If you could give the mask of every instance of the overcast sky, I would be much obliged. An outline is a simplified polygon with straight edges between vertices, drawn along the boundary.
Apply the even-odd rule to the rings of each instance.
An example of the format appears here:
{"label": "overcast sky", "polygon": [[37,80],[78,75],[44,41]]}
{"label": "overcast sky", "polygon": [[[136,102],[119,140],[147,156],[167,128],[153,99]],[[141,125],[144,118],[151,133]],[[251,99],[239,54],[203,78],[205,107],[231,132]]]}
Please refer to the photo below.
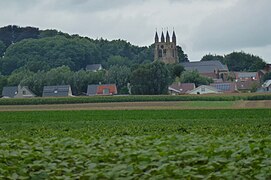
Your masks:
{"label": "overcast sky", "polygon": [[167,29],[172,33],[172,29],[175,29],[178,43],[188,55],[190,60],[199,60],[204,55],[210,53],[223,55],[235,51],[244,51],[248,53],[252,53],[261,57],[267,62],[271,62],[271,0],[0,0],[0,26],[4,26],[12,24],[22,26],[34,26],[43,29],[55,29],[72,34],[77,34],[90,37],[90,38],[121,39],[127,40],[133,44],[143,46],[148,46],[153,43],[155,31],[156,27],[160,35],[162,28]]}

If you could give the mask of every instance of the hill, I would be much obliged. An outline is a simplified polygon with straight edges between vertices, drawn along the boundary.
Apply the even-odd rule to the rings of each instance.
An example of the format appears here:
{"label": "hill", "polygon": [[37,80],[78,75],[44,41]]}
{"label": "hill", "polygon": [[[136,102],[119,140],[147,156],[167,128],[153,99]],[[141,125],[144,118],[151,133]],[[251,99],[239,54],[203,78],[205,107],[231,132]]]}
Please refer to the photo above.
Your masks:
{"label": "hill", "polygon": [[[153,61],[153,46],[145,47],[140,47],[123,40],[115,40],[111,41],[103,39],[91,39],[87,37],[82,37],[78,35],[71,35],[55,30],[39,30],[39,28],[33,27],[25,27],[11,26],[12,25],[0,28],[0,52],[2,57],[0,60],[0,72],[4,75],[9,75],[15,70],[21,68],[25,68],[31,71],[36,72],[43,70],[47,71],[54,68],[64,65],[68,66],[71,70],[76,71],[83,69],[89,64],[100,63],[106,68],[110,67],[112,65],[124,65],[131,66],[137,64],[142,64]],[[186,61],[188,60],[181,47],[178,47],[180,61]]]}

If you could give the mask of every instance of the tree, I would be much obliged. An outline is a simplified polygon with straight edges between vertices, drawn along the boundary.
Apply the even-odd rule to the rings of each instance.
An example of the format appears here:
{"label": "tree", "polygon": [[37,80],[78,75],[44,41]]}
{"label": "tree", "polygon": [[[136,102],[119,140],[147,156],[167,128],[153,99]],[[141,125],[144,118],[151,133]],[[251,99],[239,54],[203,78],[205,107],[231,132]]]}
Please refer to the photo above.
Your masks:
{"label": "tree", "polygon": [[149,95],[153,94],[154,95],[161,94],[165,94],[167,93],[167,89],[170,82],[170,73],[165,64],[161,62],[155,62],[151,64],[142,65],[137,69],[132,72],[131,80],[132,92],[134,94],[138,94],[145,95],[149,94]]}
{"label": "tree", "polygon": [[210,78],[202,76],[197,72],[199,71],[185,71],[181,76],[180,81],[183,83],[195,83],[195,84],[197,87],[201,85],[208,85],[214,81]]}
{"label": "tree", "polygon": [[110,67],[115,65],[122,66],[130,66],[132,64],[131,60],[126,57],[123,57],[118,55],[116,56],[110,56],[107,61],[107,67]]}
{"label": "tree", "polygon": [[17,86],[27,79],[31,79],[34,73],[24,68],[20,68],[22,69],[18,69],[15,71],[9,76],[8,75],[7,82],[10,87],[11,86]]}
{"label": "tree", "polygon": [[179,62],[189,62],[188,55],[184,53],[184,52],[180,46],[177,46],[177,50],[179,58]]}
{"label": "tree", "polygon": [[38,28],[30,27],[21,27],[14,25],[10,25],[8,26],[7,26],[0,28],[0,40],[3,41],[6,46],[7,47],[12,44],[20,41],[24,39],[30,39],[28,38],[37,39],[39,35],[39,30]]}
{"label": "tree", "polygon": [[266,66],[266,64],[263,60],[263,59],[257,56],[249,54],[242,52],[233,52],[233,53],[226,55],[223,61],[228,67],[230,71],[248,71],[252,72],[261,70],[262,69]]}
{"label": "tree", "polygon": [[5,87],[7,84],[7,77],[4,76],[0,74],[0,90],[1,94],[4,86]]}
{"label": "tree", "polygon": [[263,80],[264,82],[268,80],[271,80],[271,72],[267,73],[266,73],[263,78]]}
{"label": "tree", "polygon": [[202,61],[210,61],[217,60],[223,62],[224,58],[223,56],[217,55],[208,54],[208,55],[203,56],[201,60]]}
{"label": "tree", "polygon": [[0,42],[0,57],[2,57],[3,56],[6,49],[6,48],[5,44],[1,41]]}
{"label": "tree", "polygon": [[116,84],[118,91],[121,94],[128,94],[129,92],[128,87],[127,89],[127,84],[130,83],[131,71],[132,70],[129,67],[125,66],[114,65],[116,66],[111,66],[108,71],[106,77],[108,83],[112,83]]}

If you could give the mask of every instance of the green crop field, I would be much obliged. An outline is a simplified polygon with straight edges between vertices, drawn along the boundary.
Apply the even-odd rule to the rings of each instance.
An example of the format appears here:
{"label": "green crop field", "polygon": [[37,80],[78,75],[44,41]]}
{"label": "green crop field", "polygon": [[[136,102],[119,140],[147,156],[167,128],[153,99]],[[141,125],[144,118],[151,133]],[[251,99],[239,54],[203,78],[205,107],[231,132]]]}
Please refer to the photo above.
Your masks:
{"label": "green crop field", "polygon": [[271,179],[271,109],[242,109],[236,110],[226,109],[224,110],[121,110],[115,111],[111,110],[87,111],[43,111],[21,112],[0,112],[0,179]]}

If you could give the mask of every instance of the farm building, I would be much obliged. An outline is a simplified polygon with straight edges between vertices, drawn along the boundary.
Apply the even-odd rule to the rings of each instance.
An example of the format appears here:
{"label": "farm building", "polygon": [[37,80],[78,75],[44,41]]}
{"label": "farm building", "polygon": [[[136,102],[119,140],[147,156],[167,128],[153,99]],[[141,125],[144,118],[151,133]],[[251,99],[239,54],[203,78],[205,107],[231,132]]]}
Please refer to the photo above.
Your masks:
{"label": "farm building", "polygon": [[27,86],[23,86],[19,85],[18,86],[14,86],[6,87],[3,88],[2,93],[3,98],[31,98],[36,96]]}
{"label": "farm building", "polygon": [[117,93],[117,88],[115,84],[106,84],[102,85],[102,84],[100,85],[88,85],[87,94],[88,96],[101,95],[116,95]]}
{"label": "farm building", "polygon": [[99,71],[103,69],[101,64],[93,64],[91,65],[87,65],[86,67],[86,71],[90,71],[95,72]]}
{"label": "farm building", "polygon": [[186,71],[197,71],[202,75],[206,77],[209,77],[216,80],[216,79],[220,79],[224,80],[228,77],[229,71],[228,67],[220,62],[221,61],[198,61],[194,62],[187,62],[181,63],[182,67],[183,65]]}
{"label": "farm building", "polygon": [[271,92],[271,80],[269,80],[265,81],[262,85],[262,86],[259,91],[262,92]]}
{"label": "farm building", "polygon": [[237,92],[237,87],[236,83],[214,83],[209,85],[215,88],[221,92],[226,93],[232,93]]}
{"label": "farm building", "polygon": [[72,96],[72,91],[70,85],[60,85],[56,86],[44,86],[43,91],[43,92],[42,96],[45,97],[65,97]]}
{"label": "farm building", "polygon": [[242,82],[247,81],[258,81],[259,79],[259,77],[258,72],[234,72],[235,76],[236,82],[239,81],[244,81]]}
{"label": "farm building", "polygon": [[216,94],[220,93],[219,90],[214,87],[205,85],[202,85],[198,87],[197,88],[187,92],[189,94]]}
{"label": "farm building", "polygon": [[174,83],[168,87],[169,94],[174,95],[184,94],[187,93],[187,92],[192,90],[195,89],[195,84],[193,83],[183,83],[177,82],[179,83]]}

